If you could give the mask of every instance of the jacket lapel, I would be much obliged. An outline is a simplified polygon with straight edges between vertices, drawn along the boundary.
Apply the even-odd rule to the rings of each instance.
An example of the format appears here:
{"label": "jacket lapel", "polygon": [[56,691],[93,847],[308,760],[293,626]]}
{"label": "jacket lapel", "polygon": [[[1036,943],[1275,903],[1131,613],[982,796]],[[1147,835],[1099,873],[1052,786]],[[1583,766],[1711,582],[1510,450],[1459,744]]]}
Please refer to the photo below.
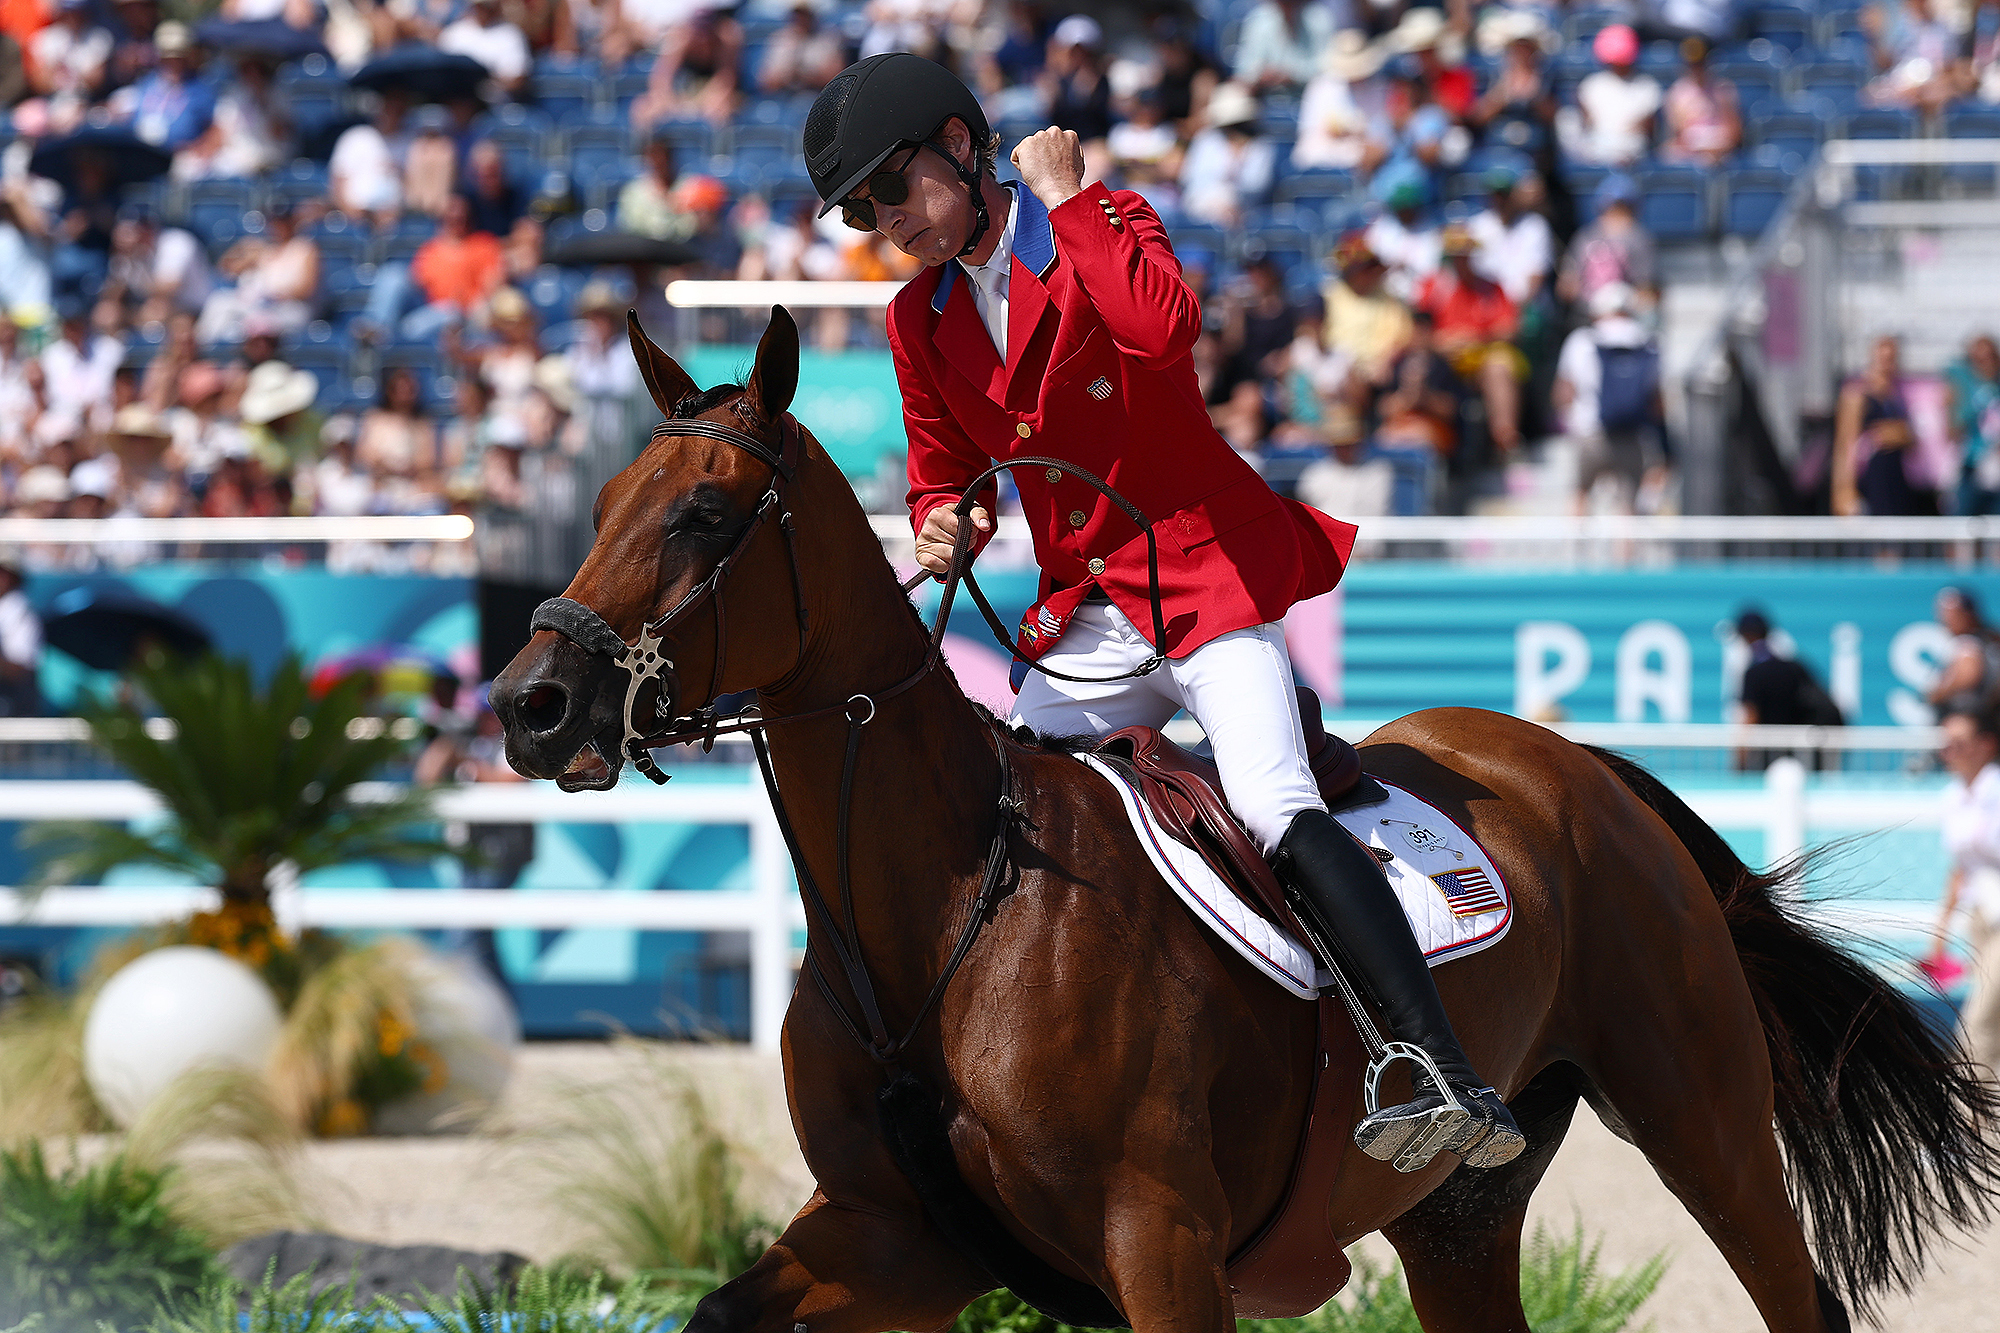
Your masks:
{"label": "jacket lapel", "polygon": [[1052,223],[1042,202],[1025,185],[1014,185],[1017,203],[1008,294],[1008,316],[1006,384],[1011,390],[1016,375],[1045,315],[1050,311],[1050,301],[1045,282],[1055,267],[1056,252]]}
{"label": "jacket lapel", "polygon": [[940,315],[936,333],[936,344],[949,362],[972,383],[996,401],[1001,400],[1005,384],[1003,369],[991,338],[979,316],[971,285],[955,259],[941,266],[939,283],[932,297],[932,309]]}

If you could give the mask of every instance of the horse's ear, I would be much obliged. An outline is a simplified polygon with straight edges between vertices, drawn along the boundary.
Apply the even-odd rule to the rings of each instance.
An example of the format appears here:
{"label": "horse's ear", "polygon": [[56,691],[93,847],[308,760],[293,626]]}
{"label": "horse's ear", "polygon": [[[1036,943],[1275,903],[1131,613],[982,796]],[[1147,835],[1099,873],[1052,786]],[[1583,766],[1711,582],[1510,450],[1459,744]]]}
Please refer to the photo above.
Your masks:
{"label": "horse's ear", "polygon": [[798,385],[800,361],[799,335],[796,323],[785,307],[775,304],[769,325],[759,344],[755,366],[745,390],[745,399],[760,421],[774,424],[790,407]]}
{"label": "horse's ear", "polygon": [[699,392],[699,388],[676,361],[650,340],[643,329],[635,310],[628,310],[628,332],[631,346],[644,382],[663,416],[673,417],[676,406],[687,396]]}

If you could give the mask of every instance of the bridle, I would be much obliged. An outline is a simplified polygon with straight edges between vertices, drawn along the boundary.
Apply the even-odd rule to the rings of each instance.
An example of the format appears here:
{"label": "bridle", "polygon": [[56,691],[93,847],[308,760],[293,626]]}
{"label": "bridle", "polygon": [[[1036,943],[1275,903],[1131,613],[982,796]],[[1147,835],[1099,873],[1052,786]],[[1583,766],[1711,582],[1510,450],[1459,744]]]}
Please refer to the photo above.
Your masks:
{"label": "bridle", "polygon": [[[913,688],[942,660],[942,642],[956,588],[963,579],[1002,646],[1013,649],[1005,627],[971,575],[972,524],[966,520],[982,486],[1010,467],[1057,467],[1086,481],[1113,501],[1140,527],[1148,544],[1154,655],[1138,667],[1101,681],[1146,675],[1166,661],[1156,539],[1144,514],[1092,474],[1061,459],[1028,456],[997,463],[980,474],[964,491],[955,509],[961,518],[924,660],[911,674],[884,690],[808,711],[767,718],[755,703],[726,718],[718,712],[727,637],[722,587],[765,523],[775,514],[791,566],[802,665],[809,626],[793,517],[785,497],[803,456],[802,431],[789,412],[779,422],[777,448],[745,430],[703,419],[672,419],[654,428],[652,440],[686,435],[728,443],[771,467],[772,475],[752,514],[715,568],[667,612],[644,624],[631,644],[593,609],[564,596],[546,600],[532,613],[531,629],[554,631],[626,673],[620,754],[656,784],[669,781],[649,752],[654,746],[699,741],[709,749],[719,735],[747,731],[805,902],[826,928],[825,937],[860,1012],[858,1018],[837,997],[809,937],[805,967],[850,1036],[876,1061],[894,1066],[942,997],[999,898],[1012,828],[1026,817],[1014,795],[1008,736],[999,722],[991,722],[1000,774],[997,824],[989,847],[979,893],[939,976],[901,1036],[891,1036],[861,951],[850,876],[850,814],[861,739],[881,704]],[[837,875],[844,920],[837,918],[811,873],[778,785],[766,734],[771,726],[837,715],[848,722],[837,813]],[[672,712],[679,685],[674,663],[662,651],[663,644],[707,602],[714,610],[716,644],[707,702],[678,717]],[[1031,663],[1035,669],[1066,680],[1080,680]],[[656,688],[649,704],[644,697],[648,683]],[[905,590],[931,575],[921,573]]]}

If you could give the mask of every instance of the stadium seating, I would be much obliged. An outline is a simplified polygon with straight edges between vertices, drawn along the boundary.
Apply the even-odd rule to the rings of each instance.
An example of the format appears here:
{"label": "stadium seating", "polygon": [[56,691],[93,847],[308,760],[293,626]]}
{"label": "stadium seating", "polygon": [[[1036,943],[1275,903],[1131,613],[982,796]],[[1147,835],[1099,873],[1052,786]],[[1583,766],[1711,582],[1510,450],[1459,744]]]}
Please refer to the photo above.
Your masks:
{"label": "stadium seating", "polygon": [[1658,240],[1670,242],[1705,238],[1711,230],[1708,179],[1704,172],[1690,167],[1654,167],[1638,174],[1637,180],[1641,194],[1639,220]]}
{"label": "stadium seating", "polygon": [[1721,229],[1725,235],[1753,237],[1761,234],[1782,205],[1793,183],[1793,177],[1782,171],[1756,167],[1730,169],[1723,181],[1724,198]]}

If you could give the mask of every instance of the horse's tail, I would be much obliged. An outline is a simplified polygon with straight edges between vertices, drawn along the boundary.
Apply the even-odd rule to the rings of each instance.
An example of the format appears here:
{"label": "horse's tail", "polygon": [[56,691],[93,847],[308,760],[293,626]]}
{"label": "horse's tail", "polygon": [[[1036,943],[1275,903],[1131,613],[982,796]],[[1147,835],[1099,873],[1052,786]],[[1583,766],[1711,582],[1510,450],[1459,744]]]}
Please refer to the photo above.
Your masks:
{"label": "horse's tail", "polygon": [[1794,908],[1803,860],[1763,873],[1751,871],[1716,832],[1653,774],[1624,756],[1589,747],[1623,783],[1663,819],[1691,854],[1719,902],[1758,1007],[1770,1052],[1778,1123],[1794,1206],[1807,1223],[1822,1273],[1863,1312],[1873,1308],[1875,1295],[1892,1287],[1909,1288],[1923,1267],[1925,1250],[1947,1223],[1969,1229],[1985,1221],[2000,1191],[2000,1098],[1965,1060],[1951,1036],[1936,1031],[1897,989]]}

